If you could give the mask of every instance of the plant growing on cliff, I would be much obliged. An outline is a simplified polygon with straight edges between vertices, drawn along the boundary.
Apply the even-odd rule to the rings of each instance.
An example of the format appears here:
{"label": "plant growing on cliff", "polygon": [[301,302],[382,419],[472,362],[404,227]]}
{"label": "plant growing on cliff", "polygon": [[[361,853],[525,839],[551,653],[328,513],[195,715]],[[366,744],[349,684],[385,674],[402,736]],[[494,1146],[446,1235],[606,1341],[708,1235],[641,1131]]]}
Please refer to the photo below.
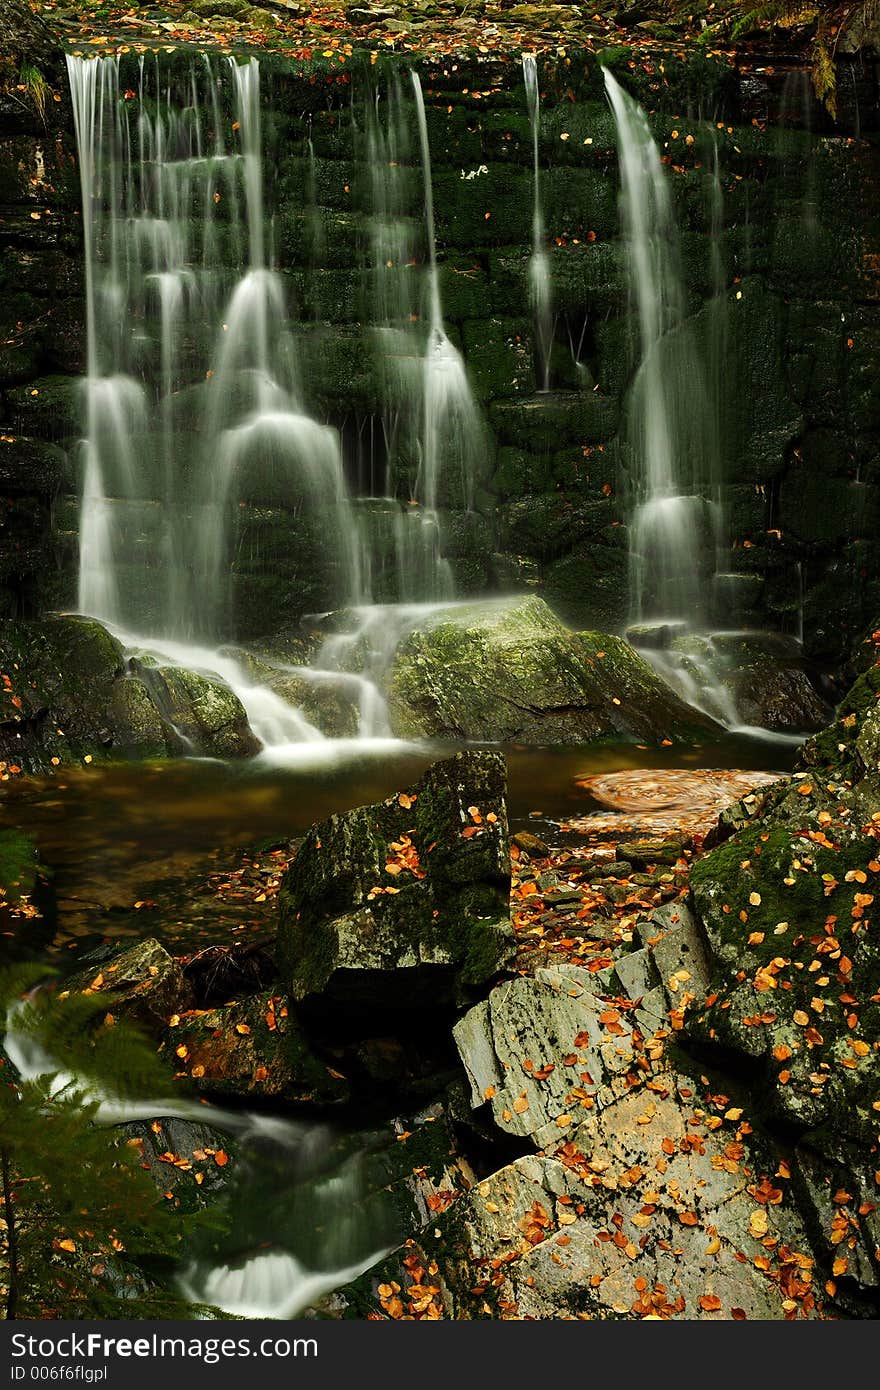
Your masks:
{"label": "plant growing on cliff", "polygon": [[48,89],[44,73],[60,58],[60,43],[46,24],[26,0],[0,0],[0,88],[19,100],[22,93],[33,99],[37,110],[42,114]]}
{"label": "plant growing on cliff", "polygon": [[836,55],[843,41],[852,52],[877,42],[877,28],[880,23],[880,0],[735,0],[730,7],[710,7],[713,13],[705,34],[727,33],[733,41],[753,29],[778,26],[790,30],[812,30],[811,63],[813,84],[817,97],[824,102],[831,115],[836,117]]}
{"label": "plant growing on cliff", "polygon": [[[0,1006],[21,1045],[45,1062],[46,1072],[29,1079],[16,1075],[7,1060],[0,1060],[0,1282],[6,1319],[37,1317],[81,1318],[130,1315],[135,1300],[138,1316],[181,1316],[180,1301],[160,1286],[177,1257],[184,1234],[179,1216],[173,1217],[141,1163],[139,1148],[98,1123],[99,1089],[118,1097],[156,1095],[167,1089],[167,1077],[149,1046],[133,1028],[108,1021],[108,996],[60,995],[46,989],[21,999],[22,992],[35,984],[35,966],[0,973]],[[61,1076],[51,1057],[62,1057],[71,1076]]]}
{"label": "plant growing on cliff", "polygon": [[46,111],[46,104],[50,89],[48,84],[40,69],[31,62],[24,61],[20,69],[20,85],[29,101],[38,114],[41,120],[45,123]]}

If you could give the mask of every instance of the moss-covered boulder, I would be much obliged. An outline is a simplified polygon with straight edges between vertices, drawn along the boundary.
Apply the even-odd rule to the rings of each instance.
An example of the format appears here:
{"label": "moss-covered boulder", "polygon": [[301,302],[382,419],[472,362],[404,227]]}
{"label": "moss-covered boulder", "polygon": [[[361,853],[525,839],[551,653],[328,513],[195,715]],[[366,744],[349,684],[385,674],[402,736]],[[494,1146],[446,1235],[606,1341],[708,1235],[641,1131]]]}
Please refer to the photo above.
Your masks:
{"label": "moss-covered boulder", "polygon": [[877,707],[873,701],[865,709],[858,690],[844,701],[842,720],[811,741],[804,758],[809,768],[771,787],[751,819],[733,820],[738,832],[700,859],[691,870],[692,899],[715,964],[706,1003],[692,1013],[687,1028],[701,1043],[747,1059],[757,1074],[770,1114],[802,1130],[829,1124],[859,1144],[874,1144],[877,1134],[876,1104],[880,1098],[880,1056],[875,1045],[880,1023],[880,957],[875,938],[876,894],[880,881],[880,777],[872,761]]}
{"label": "moss-covered boulder", "polygon": [[378,1004],[398,1009],[442,1003],[491,979],[511,958],[513,940],[509,914],[510,869],[504,760],[500,754],[467,752],[435,764],[413,788],[383,802],[333,816],[311,829],[285,879],[279,897],[278,960],[293,997],[325,994],[370,1008]]}
{"label": "moss-covered boulder", "polygon": [[706,736],[718,727],[704,715],[687,706],[622,638],[606,633],[576,633],[569,630],[540,598],[530,596],[515,600],[501,600],[439,610],[400,645],[389,676],[389,705],[393,730],[403,737],[447,737],[480,741],[568,744],[615,738],[659,742],[666,738],[687,740]]}
{"label": "moss-covered boulder", "polygon": [[178,963],[156,939],[149,938],[99,960],[91,961],[64,981],[64,992],[69,993],[108,994],[107,1011],[115,1016],[135,1019],[149,1028],[163,1026],[171,1015],[191,1007],[194,1001],[191,989]]}
{"label": "moss-covered boulder", "polygon": [[288,1103],[325,1105],[347,1099],[349,1089],[344,1077],[315,1056],[287,999],[269,991],[218,1008],[183,1012],[171,1018],[162,1050],[181,1076],[188,1076],[199,1090],[210,1094],[284,1099]]}
{"label": "moss-covered boulder", "polygon": [[178,668],[159,669],[126,653],[121,643],[96,620],[74,615],[53,615],[34,622],[7,623],[0,634],[0,759],[21,772],[36,772],[67,763],[124,757],[149,758],[193,751],[224,757],[248,757],[259,749],[240,701],[224,683],[207,675]]}
{"label": "moss-covered boulder", "polygon": [[869,866],[878,850],[877,838],[830,809],[824,797],[811,807],[805,796],[801,825],[758,822],[706,856],[691,872],[694,901],[716,964],[707,1007],[693,1022],[692,1031],[726,1049],[760,1062],[772,1111],[807,1129],[833,1116],[867,1140],[877,1130],[872,1105],[880,1093],[880,1061],[873,1049],[880,1013],[872,998],[880,981],[880,961],[869,931],[875,879]]}
{"label": "moss-covered boulder", "polygon": [[250,728],[245,711],[239,699],[225,682],[208,674],[179,667],[165,667],[150,672],[146,688],[161,718],[169,751],[194,751],[224,758],[239,758],[254,755],[261,745]]}

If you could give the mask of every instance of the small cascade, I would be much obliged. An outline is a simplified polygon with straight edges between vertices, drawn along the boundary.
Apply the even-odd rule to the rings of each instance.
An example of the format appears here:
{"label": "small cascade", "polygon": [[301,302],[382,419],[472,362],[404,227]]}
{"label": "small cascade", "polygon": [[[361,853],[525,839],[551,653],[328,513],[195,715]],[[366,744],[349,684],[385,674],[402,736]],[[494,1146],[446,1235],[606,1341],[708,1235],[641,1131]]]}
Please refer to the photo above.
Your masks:
{"label": "small cascade", "polygon": [[416,105],[424,187],[424,208],[428,249],[428,336],[423,359],[423,419],[420,463],[416,483],[416,497],[429,512],[435,512],[441,498],[469,511],[473,506],[475,476],[483,445],[483,429],[479,413],[471,392],[464,361],[445,333],[436,252],[430,150],[424,101],[419,74],[413,69],[411,76]]}
{"label": "small cascade", "polygon": [[[165,636],[216,638],[228,630],[232,600],[230,575],[241,505],[276,499],[321,519],[339,602],[363,601],[363,559],[357,519],[348,499],[338,435],[308,416],[301,399],[282,283],[269,265],[263,192],[259,65],[256,61],[194,64],[188,83],[164,74],[160,58],[141,60],[138,92],[123,93],[118,59],[67,57],[76,126],[83,197],[88,351],[79,599],[80,610],[132,630]],[[235,119],[223,114],[228,101]]]}
{"label": "small cascade", "polygon": [[[182,1295],[198,1305],[207,1303],[239,1317],[292,1318],[327,1292],[351,1280],[378,1260],[401,1238],[398,1215],[387,1195],[378,1189],[364,1156],[372,1137],[364,1135],[363,1147],[344,1143],[331,1127],[169,1096],[138,1099],[101,1092],[88,1079],[65,1072],[31,1035],[27,1025],[28,1000],[11,1008],[4,1022],[4,1048],[16,1073],[24,1082],[52,1077],[51,1094],[77,1089],[97,1101],[96,1122],[108,1126],[169,1120],[210,1128],[235,1136],[238,1160],[228,1201],[230,1231],[220,1239],[234,1248],[223,1253],[211,1250],[211,1236],[199,1243],[209,1246],[182,1270],[178,1280]],[[268,1214],[272,1224],[256,1231],[248,1230],[243,1191],[258,1182],[283,1195],[284,1209],[280,1218],[273,1205]]]}
{"label": "small cascade", "polygon": [[522,54],[523,72],[533,146],[533,192],[532,251],[529,268],[529,287],[535,327],[536,371],[539,392],[546,393],[550,388],[550,364],[554,327],[552,308],[552,288],[549,265],[545,243],[545,227],[541,197],[539,153],[540,133],[540,94],[538,80],[537,60],[535,54]]}
{"label": "small cascade", "polygon": [[707,619],[706,593],[714,569],[718,523],[712,485],[712,413],[700,361],[686,316],[678,253],[678,239],[666,177],[644,113],[605,67],[604,78],[617,129],[621,172],[621,209],[632,295],[639,328],[640,360],[629,394],[626,441],[634,472],[630,535],[632,616],[635,622],[681,620],[698,629]]}
{"label": "small cascade", "polygon": [[733,691],[737,680],[735,652],[775,642],[772,634],[739,630],[752,577],[726,572],[730,562],[721,500],[722,468],[721,431],[728,349],[727,289],[723,242],[723,192],[717,135],[710,131],[709,172],[709,211],[711,294],[700,329],[688,318],[679,261],[678,238],[667,179],[643,109],[624,91],[606,67],[603,78],[616,123],[621,172],[621,210],[632,298],[638,322],[640,358],[630,389],[624,439],[633,475],[630,526],[631,623],[626,634],[664,679],[690,703],[733,731],[759,733],[740,716]]}
{"label": "small cascade", "polygon": [[723,465],[721,445],[728,379],[730,336],[726,262],[724,243],[724,194],[719,143],[717,130],[710,126],[708,131],[709,147],[709,228],[711,295],[708,307],[707,381],[710,421],[706,440],[713,453],[707,462],[711,502],[713,508],[715,551],[712,602],[712,613],[725,625],[736,620],[738,611],[737,586],[724,583],[729,577],[724,574],[728,541],[722,499]]}
{"label": "small cascade", "polygon": [[411,113],[398,73],[390,76],[386,96],[377,90],[368,101],[366,115],[367,136],[366,153],[371,194],[371,282],[376,353],[384,379],[386,404],[383,425],[387,461],[382,491],[362,505],[367,549],[372,561],[372,594],[379,600],[407,602],[453,597],[454,587],[450,566],[443,555],[436,489],[427,495],[421,486],[421,470],[416,477],[406,463],[414,457],[420,470],[426,451],[424,434],[429,416],[424,407],[425,385],[421,290],[418,260],[426,236],[414,198],[419,150],[413,149]]}

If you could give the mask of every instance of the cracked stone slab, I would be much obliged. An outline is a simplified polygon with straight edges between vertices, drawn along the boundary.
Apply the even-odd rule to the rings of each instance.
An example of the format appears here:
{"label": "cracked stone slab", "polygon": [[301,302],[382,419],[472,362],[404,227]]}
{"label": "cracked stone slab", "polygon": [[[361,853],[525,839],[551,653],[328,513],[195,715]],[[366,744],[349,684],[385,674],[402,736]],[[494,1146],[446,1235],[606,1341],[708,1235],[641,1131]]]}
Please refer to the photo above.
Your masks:
{"label": "cracked stone slab", "polygon": [[468,1012],[452,1031],[470,1082],[473,1106],[489,1101],[495,1123],[508,1134],[530,1138],[539,1148],[575,1121],[579,1111],[608,1103],[616,1093],[633,1058],[632,1031],[623,1014],[591,991],[595,977],[582,970],[562,968],[538,970],[533,978],[518,978],[495,986],[487,1000]]}

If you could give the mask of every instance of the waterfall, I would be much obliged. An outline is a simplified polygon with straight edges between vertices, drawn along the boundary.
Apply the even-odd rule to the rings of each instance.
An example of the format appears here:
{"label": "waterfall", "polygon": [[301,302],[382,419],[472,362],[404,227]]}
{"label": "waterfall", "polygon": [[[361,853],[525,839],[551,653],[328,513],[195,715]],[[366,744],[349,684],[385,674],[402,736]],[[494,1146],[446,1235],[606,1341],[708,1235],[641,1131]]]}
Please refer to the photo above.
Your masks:
{"label": "waterfall", "polygon": [[339,1152],[339,1136],[328,1125],[221,1106],[173,1094],[141,1099],[102,1091],[89,1077],[68,1073],[42,1046],[30,1029],[28,999],[16,1002],[3,1020],[4,1047],[17,1077],[23,1082],[48,1081],[50,1094],[78,1092],[97,1104],[95,1123],[108,1126],[182,1119],[197,1136],[205,1125],[235,1137],[237,1158],[226,1208],[233,1213],[255,1183],[275,1182],[285,1205],[284,1219],[260,1234],[259,1250],[229,1251],[225,1258],[193,1257],[178,1279],[183,1296],[197,1304],[210,1303],[236,1316],[290,1318],[328,1292],[343,1285],[379,1260],[400,1239],[399,1218],[391,1202],[377,1202],[377,1190],[365,1160],[370,1137],[362,1148]]}
{"label": "waterfall", "polygon": [[[357,518],[348,495],[338,434],[309,417],[303,406],[282,281],[268,264],[263,194],[259,64],[256,59],[194,66],[188,84],[165,76],[159,58],[140,60],[138,91],[122,90],[118,59],[68,57],[82,184],[88,344],[79,598],[80,610],[127,629],[164,638],[229,636],[233,600],[231,570],[242,506],[276,500],[319,521],[337,602],[363,602],[363,550]],[[225,102],[233,105],[234,121],[224,116]]]}
{"label": "waterfall", "polygon": [[701,364],[686,317],[675,222],[666,177],[644,113],[605,67],[604,79],[616,126],[621,168],[621,210],[630,285],[638,326],[640,360],[629,393],[625,440],[632,463],[634,503],[630,523],[631,589],[632,617],[637,622],[662,620],[700,629],[707,617],[706,592],[714,570],[716,523],[712,501],[712,412]]}
{"label": "waterfall", "polygon": [[430,150],[425,107],[419,74],[414,69],[411,74],[416,107],[422,165],[426,230],[428,249],[428,335],[422,370],[423,396],[423,420],[420,465],[416,482],[417,498],[433,514],[440,500],[470,510],[473,506],[475,472],[484,444],[482,422],[471,392],[464,361],[448,337],[444,326],[436,248]]}
{"label": "waterfall", "polygon": [[709,225],[711,296],[707,311],[708,324],[707,367],[708,408],[707,457],[715,548],[712,606],[716,620],[726,627],[738,616],[739,607],[736,576],[726,573],[729,561],[729,542],[723,508],[723,461],[721,445],[726,394],[730,385],[728,376],[730,336],[726,262],[724,251],[724,196],[721,160],[717,130],[710,126],[708,130],[709,150]]}
{"label": "waterfall", "polygon": [[538,80],[537,60],[534,54],[522,54],[523,72],[533,147],[533,193],[532,248],[529,269],[529,290],[535,326],[536,376],[539,382],[538,391],[545,393],[549,390],[551,349],[553,340],[552,289],[548,259],[545,244],[545,229],[540,184],[539,146],[540,138],[540,94]]}
{"label": "waterfall", "polygon": [[[426,497],[416,476],[407,480],[407,455],[423,460],[424,386],[420,283],[417,261],[424,237],[413,199],[413,164],[411,107],[407,107],[398,73],[390,76],[385,100],[378,90],[366,100],[367,156],[371,197],[371,291],[375,323],[372,334],[385,390],[385,408],[381,424],[386,451],[385,474],[377,506],[370,503],[364,517],[372,540],[370,548],[376,568],[374,593],[404,603],[452,598],[455,589],[450,565],[444,556],[435,489]],[[435,266],[430,289],[442,317]],[[406,497],[398,495],[407,486]]]}

